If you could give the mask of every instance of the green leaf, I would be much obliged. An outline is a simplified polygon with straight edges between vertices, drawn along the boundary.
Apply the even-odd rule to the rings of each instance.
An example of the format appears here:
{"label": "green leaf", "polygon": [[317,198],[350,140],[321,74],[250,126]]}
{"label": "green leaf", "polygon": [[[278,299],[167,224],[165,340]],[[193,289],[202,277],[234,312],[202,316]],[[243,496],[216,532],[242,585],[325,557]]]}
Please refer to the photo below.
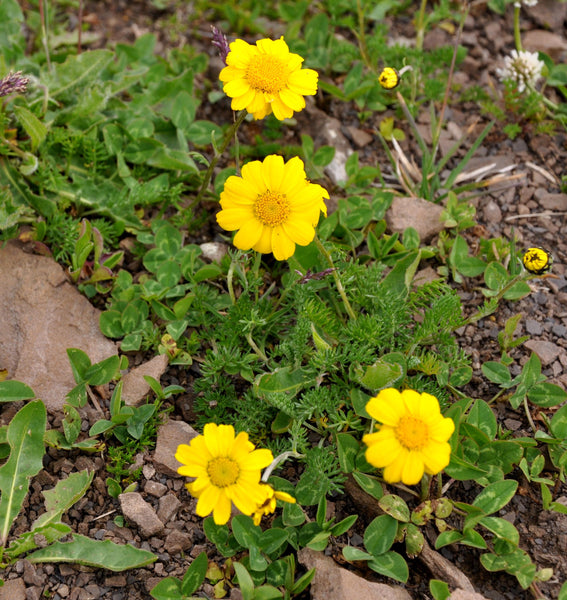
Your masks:
{"label": "green leaf", "polygon": [[389,515],[398,521],[406,523],[410,521],[410,511],[405,501],[399,496],[392,494],[388,494],[381,498],[378,503],[380,507],[387,515]]}
{"label": "green leaf", "polygon": [[254,600],[254,583],[251,576],[243,565],[237,562],[234,562],[233,565],[240,589],[242,594],[243,600]]}
{"label": "green leaf", "polygon": [[257,546],[259,539],[260,529],[254,525],[253,519],[251,517],[244,515],[236,515],[232,520],[231,526],[232,526],[233,533],[238,543],[245,548],[249,548],[252,546]]}
{"label": "green leaf", "polygon": [[52,71],[46,76],[46,83],[49,89],[49,95],[53,98],[60,96],[71,90],[80,86],[84,89],[99,76],[101,72],[114,58],[114,52],[109,50],[101,50],[88,51],[77,55],[69,55],[64,63],[54,63]]}
{"label": "green leaf", "polygon": [[206,552],[204,550],[195,558],[187,570],[183,578],[181,591],[186,596],[192,596],[202,584],[204,580],[208,566],[208,560]]}
{"label": "green leaf", "polygon": [[30,137],[32,151],[35,152],[40,144],[42,143],[47,135],[47,127],[28,109],[22,106],[14,106],[14,113],[29,137]]}
{"label": "green leaf", "polygon": [[567,398],[567,393],[563,389],[556,385],[548,382],[542,382],[535,385],[528,390],[527,395],[530,401],[538,406],[545,407],[549,407],[556,406],[564,402]]}
{"label": "green leaf", "polygon": [[86,470],[72,473],[65,479],[58,482],[54,488],[44,491],[45,504],[46,512],[41,515],[34,522],[32,526],[32,531],[45,525],[59,521],[62,515],[82,497],[90,486],[94,476],[94,471],[90,473]]}
{"label": "green leaf", "polygon": [[372,560],[373,555],[368,553],[364,551],[359,548],[351,546],[345,546],[342,550],[344,558],[348,561]]}
{"label": "green leaf", "polygon": [[451,594],[448,584],[443,581],[431,579],[429,583],[429,589],[431,594],[435,600],[447,600]]}
{"label": "green leaf", "polygon": [[364,534],[364,544],[366,549],[375,556],[381,555],[390,549],[395,539],[397,532],[398,521],[388,515],[380,515],[373,520],[368,526]]}
{"label": "green leaf", "polygon": [[118,371],[120,364],[120,359],[117,355],[113,355],[89,367],[84,374],[84,379],[92,386],[103,385],[111,381]]}
{"label": "green leaf", "polygon": [[556,412],[551,420],[550,427],[551,432],[556,438],[561,439],[567,439],[567,404],[562,407]]}
{"label": "green leaf", "polygon": [[91,361],[87,354],[82,350],[74,348],[68,348],[67,352],[74,378],[77,384],[85,380],[86,371],[91,367]]}
{"label": "green leaf", "polygon": [[519,542],[519,533],[515,526],[507,520],[497,517],[486,516],[479,521],[480,524],[497,536],[517,546]]}
{"label": "green leaf", "polygon": [[394,579],[403,583],[407,582],[409,575],[408,565],[402,556],[396,552],[391,551],[375,557],[367,563],[370,568],[376,572],[387,577]]}
{"label": "green leaf", "polygon": [[360,448],[360,444],[352,435],[345,433],[339,433],[337,436],[337,446],[339,463],[342,471],[346,473],[352,472],[355,468],[355,460]]}
{"label": "green leaf", "polygon": [[510,383],[512,379],[508,368],[500,362],[492,361],[488,361],[483,364],[481,368],[483,373],[491,382],[506,386]]}
{"label": "green leaf", "polygon": [[271,555],[288,541],[288,532],[282,529],[276,528],[272,528],[263,532],[258,543],[260,549],[269,556]]}
{"label": "green leaf", "polygon": [[497,431],[497,423],[496,418],[491,408],[484,400],[477,399],[471,408],[466,422],[475,426],[488,436],[491,440],[495,438]]}
{"label": "green leaf", "polygon": [[174,577],[168,577],[163,579],[150,591],[150,595],[157,600],[179,600],[183,598],[181,587],[181,581]]}
{"label": "green leaf", "polygon": [[7,441],[10,447],[10,455],[8,459],[0,469],[0,546],[5,546],[12,523],[19,513],[29,488],[29,479],[38,473],[43,467],[42,461],[45,449],[43,440],[46,428],[46,409],[44,403],[38,400],[29,403],[19,410],[13,418],[8,427],[7,434]]}
{"label": "green leaf", "polygon": [[304,370],[300,368],[284,367],[277,369],[272,373],[267,373],[259,375],[254,382],[254,391],[257,396],[261,398],[265,393],[285,393],[292,397],[300,391],[304,387],[315,382],[315,379]]}
{"label": "green leaf", "polygon": [[396,296],[405,297],[409,292],[410,287],[421,258],[420,250],[411,252],[405,257],[398,261],[387,276],[383,279],[380,285],[384,293],[389,292]]}
{"label": "green leaf", "polygon": [[370,390],[375,391],[385,388],[394,386],[406,375],[406,361],[404,356],[400,353],[391,353],[383,356],[372,365],[368,367],[360,379],[360,381],[364,387]]}
{"label": "green leaf", "polygon": [[72,531],[68,525],[61,523],[52,523],[25,533],[20,535],[11,543],[9,548],[6,550],[6,554],[10,561],[15,560],[19,555],[30,552],[36,549],[39,545],[50,544],[60,539]]}
{"label": "green leaf", "polygon": [[347,532],[354,524],[358,520],[358,515],[352,515],[347,517],[336,524],[330,530],[332,535],[337,537]]}
{"label": "green leaf", "polygon": [[305,522],[306,516],[304,512],[301,507],[297,504],[293,503],[285,503],[283,508],[282,515],[282,521],[285,526],[290,527],[296,527]]}
{"label": "green leaf", "polygon": [[0,382],[0,403],[4,402],[19,401],[31,399],[35,398],[35,392],[28,386],[21,382],[13,380]]}
{"label": "green leaf", "polygon": [[108,540],[102,541],[94,540],[78,534],[73,534],[71,542],[57,542],[46,548],[41,549],[25,557],[32,563],[48,562],[55,563],[75,563],[98,568],[102,568],[117,572],[146,566],[156,561],[158,557],[149,551],[136,548],[129,544],[118,545]]}
{"label": "green leaf", "polygon": [[518,481],[506,480],[502,480],[488,485],[475,499],[472,504],[476,507],[481,509],[485,515],[489,515],[501,509],[512,499],[516,492],[518,485]]}
{"label": "green leaf", "polygon": [[384,491],[381,482],[374,478],[364,473],[356,471],[353,473],[353,477],[361,488],[363,490],[374,498],[378,500],[384,496]]}

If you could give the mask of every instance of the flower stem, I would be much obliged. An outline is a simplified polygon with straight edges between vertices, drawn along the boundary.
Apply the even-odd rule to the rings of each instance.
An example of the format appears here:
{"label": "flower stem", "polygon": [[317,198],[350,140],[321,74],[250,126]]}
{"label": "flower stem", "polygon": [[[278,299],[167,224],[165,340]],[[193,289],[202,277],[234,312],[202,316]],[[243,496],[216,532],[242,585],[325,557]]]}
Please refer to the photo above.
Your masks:
{"label": "flower stem", "polygon": [[305,456],[295,451],[289,451],[281,454],[276,457],[272,462],[265,470],[260,481],[267,482],[271,474],[276,467],[282,462],[290,458],[301,458]]}
{"label": "flower stem", "polygon": [[236,135],[238,128],[245,118],[247,114],[247,111],[243,110],[238,116],[230,128],[226,133],[223,142],[218,151],[215,152],[210,162],[204,177],[203,181],[196,198],[191,204],[191,206],[198,204],[202,199],[205,192],[208,187],[212,177],[213,171],[217,164],[219,159],[226,149],[231,141]]}
{"label": "flower stem", "polygon": [[522,47],[520,25],[520,13],[521,7],[514,5],[514,21],[513,25],[514,33],[514,40],[516,49],[518,53],[522,51]]}
{"label": "flower stem", "polygon": [[249,344],[254,351],[263,362],[268,362],[268,358],[264,352],[260,349],[253,339],[252,336],[251,332],[247,332],[245,336]]}
{"label": "flower stem", "polygon": [[346,310],[349,316],[354,320],[356,320],[356,315],[353,310],[347,297],[345,291],[334,264],[331,256],[322,243],[319,239],[317,235],[315,235],[315,242],[318,248],[322,254],[325,258],[327,262],[332,269],[332,274],[334,278],[337,289],[341,297]]}

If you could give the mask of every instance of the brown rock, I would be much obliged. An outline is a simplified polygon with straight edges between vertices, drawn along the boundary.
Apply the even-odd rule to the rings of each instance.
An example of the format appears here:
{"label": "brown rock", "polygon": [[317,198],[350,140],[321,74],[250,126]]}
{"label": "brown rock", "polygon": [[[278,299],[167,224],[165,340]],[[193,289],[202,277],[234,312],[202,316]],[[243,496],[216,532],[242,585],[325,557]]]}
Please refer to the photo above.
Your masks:
{"label": "brown rock", "polygon": [[198,434],[194,429],[187,424],[181,421],[173,421],[169,420],[159,428],[157,437],[156,446],[153,459],[154,465],[157,471],[172,477],[182,477],[176,472],[180,464],[175,458],[177,447],[181,444],[189,444]]}
{"label": "brown rock", "polygon": [[4,581],[4,585],[0,587],[0,600],[26,600],[26,587],[22,578],[17,578]]}
{"label": "brown rock", "polygon": [[159,518],[163,523],[167,523],[174,517],[181,505],[180,501],[175,495],[171,494],[167,494],[159,499],[159,504],[157,514]]}
{"label": "brown rock", "polygon": [[192,538],[190,534],[184,532],[178,531],[172,531],[167,537],[165,543],[165,551],[170,554],[176,554],[188,550],[192,545]]}
{"label": "brown rock", "polygon": [[382,600],[411,600],[409,593],[400,587],[395,587],[379,583],[371,582],[339,566],[329,557],[320,552],[314,551],[308,548],[303,548],[298,554],[299,561],[309,569],[315,568],[316,570],[310,589],[312,600],[350,600],[354,597],[358,600],[373,600],[378,598]]}
{"label": "brown rock", "polygon": [[139,493],[135,492],[129,492],[118,495],[124,517],[131,523],[137,526],[142,537],[147,538],[160,534],[165,527],[150,504],[145,501]]}
{"label": "brown rock", "polygon": [[448,600],[488,600],[485,596],[475,592],[461,589],[457,589],[449,596]]}
{"label": "brown rock", "polygon": [[427,567],[431,572],[434,578],[447,582],[449,586],[463,589],[467,591],[474,592],[474,587],[466,575],[452,563],[438,552],[434,550],[425,541],[421,553],[417,556]]}
{"label": "brown rock", "polygon": [[534,52],[540,51],[546,53],[555,61],[560,61],[565,55],[567,51],[567,42],[564,36],[544,30],[531,30],[522,35],[522,42],[525,49]]}
{"label": "brown rock", "polygon": [[93,364],[117,353],[115,344],[101,334],[98,323],[100,312],[69,283],[63,269],[49,257],[25,253],[16,242],[10,242],[0,249],[0,322],[0,365],[8,370],[9,378],[22,381],[32,387],[37,396],[44,401],[49,412],[53,413],[61,410],[67,393],[76,385],[66,352],[67,348],[78,348],[86,352]]}
{"label": "brown rock", "polygon": [[537,340],[529,340],[523,345],[527,348],[535,353],[541,361],[543,367],[552,363],[558,357],[562,350],[560,347],[552,342]]}
{"label": "brown rock", "polygon": [[168,366],[168,359],[166,354],[156,356],[149,361],[140,365],[132,370],[123,377],[123,385],[122,398],[125,404],[129,406],[138,406],[145,400],[151,388],[144,378],[144,376],[150,376],[159,381]]}
{"label": "brown rock", "polygon": [[563,212],[567,210],[567,194],[561,193],[547,193],[547,192],[538,197],[538,200],[542,207],[548,210],[559,211]]}
{"label": "brown rock", "polygon": [[406,228],[412,227],[418,232],[421,241],[429,240],[443,229],[443,224],[440,219],[443,211],[443,207],[420,198],[404,197],[395,197],[392,203],[386,214],[386,221],[389,228],[392,232],[403,233]]}

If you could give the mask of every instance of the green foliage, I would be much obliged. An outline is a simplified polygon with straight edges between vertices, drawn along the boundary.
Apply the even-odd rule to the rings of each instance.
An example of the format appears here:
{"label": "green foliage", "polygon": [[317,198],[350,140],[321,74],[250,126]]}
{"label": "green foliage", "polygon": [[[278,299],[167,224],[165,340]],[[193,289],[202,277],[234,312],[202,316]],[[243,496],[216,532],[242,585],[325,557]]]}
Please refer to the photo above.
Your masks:
{"label": "green foliage", "polygon": [[[44,440],[46,433],[46,410],[42,400],[35,400],[28,403],[16,413],[6,430],[6,442],[9,447],[9,457],[0,469],[0,563],[4,567],[14,562],[23,555],[32,563],[45,562],[69,562],[120,571],[150,564],[157,558],[150,552],[127,545],[118,545],[109,541],[97,541],[72,533],[70,527],[61,522],[62,515],[80,499],[90,487],[94,474],[86,471],[74,473],[57,483],[53,489],[44,491],[46,511],[32,523],[30,531],[21,534],[6,547],[12,525],[22,508],[29,490],[30,480],[43,468],[42,459],[45,451]],[[20,382],[9,382],[8,391],[25,391]],[[58,541],[71,533],[71,541],[63,542]]]}

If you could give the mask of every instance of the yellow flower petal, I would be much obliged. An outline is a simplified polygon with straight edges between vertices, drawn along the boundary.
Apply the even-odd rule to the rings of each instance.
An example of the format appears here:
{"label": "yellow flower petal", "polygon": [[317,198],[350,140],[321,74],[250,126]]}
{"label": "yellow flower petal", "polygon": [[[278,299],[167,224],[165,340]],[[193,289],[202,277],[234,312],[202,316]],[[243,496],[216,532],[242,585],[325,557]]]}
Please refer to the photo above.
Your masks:
{"label": "yellow flower petal", "polygon": [[281,91],[279,94],[280,99],[284,105],[290,108],[294,111],[298,112],[304,109],[306,105],[305,101],[303,96],[288,88]]}
{"label": "yellow flower petal", "polygon": [[212,485],[203,489],[202,493],[199,497],[196,508],[196,515],[203,517],[209,515],[213,511],[221,496],[221,489]]}
{"label": "yellow flower petal", "polygon": [[370,399],[366,406],[367,412],[375,419],[381,423],[391,426],[396,426],[404,412],[404,408],[401,402],[401,394],[393,388],[389,388],[381,391],[375,398]]}
{"label": "yellow flower petal", "polygon": [[274,257],[278,260],[286,260],[294,254],[295,250],[295,243],[290,239],[281,226],[273,228],[272,235],[272,245]]}
{"label": "yellow flower petal", "polygon": [[280,192],[284,175],[284,162],[283,157],[276,155],[268,155],[262,164],[262,169],[266,188],[273,192]]}
{"label": "yellow flower petal", "polygon": [[231,502],[225,493],[221,493],[218,500],[215,505],[213,513],[214,522],[218,525],[223,525],[227,523],[230,518],[231,512]]}
{"label": "yellow flower petal", "polygon": [[240,229],[235,236],[233,242],[236,247],[242,250],[250,250],[258,241],[262,232],[262,226],[255,218],[242,224]]}
{"label": "yellow flower petal", "polygon": [[276,97],[271,104],[271,107],[275,117],[279,120],[282,120],[293,117],[293,109],[285,104],[279,97]]}
{"label": "yellow flower petal", "polygon": [[245,458],[241,460],[242,468],[248,470],[258,470],[268,466],[273,460],[273,456],[271,451],[267,449],[258,449],[249,453]]}
{"label": "yellow flower petal", "polygon": [[315,230],[312,225],[298,219],[295,219],[283,224],[282,227],[286,235],[298,245],[306,246],[313,241],[315,234]]}
{"label": "yellow flower petal", "polygon": [[402,475],[401,479],[404,484],[409,485],[414,485],[420,482],[424,473],[424,464],[422,454],[418,452],[409,452],[403,467]]}
{"label": "yellow flower petal", "polygon": [[372,465],[378,468],[382,468],[385,467],[396,460],[401,453],[403,448],[395,438],[391,438],[389,439],[383,439],[378,442],[371,444],[366,451],[365,456],[367,461]]}
{"label": "yellow flower petal", "polygon": [[234,208],[232,209],[224,209],[216,215],[217,223],[224,229],[228,231],[233,231],[239,228],[242,222],[248,220],[253,219],[253,213],[250,209]]}

